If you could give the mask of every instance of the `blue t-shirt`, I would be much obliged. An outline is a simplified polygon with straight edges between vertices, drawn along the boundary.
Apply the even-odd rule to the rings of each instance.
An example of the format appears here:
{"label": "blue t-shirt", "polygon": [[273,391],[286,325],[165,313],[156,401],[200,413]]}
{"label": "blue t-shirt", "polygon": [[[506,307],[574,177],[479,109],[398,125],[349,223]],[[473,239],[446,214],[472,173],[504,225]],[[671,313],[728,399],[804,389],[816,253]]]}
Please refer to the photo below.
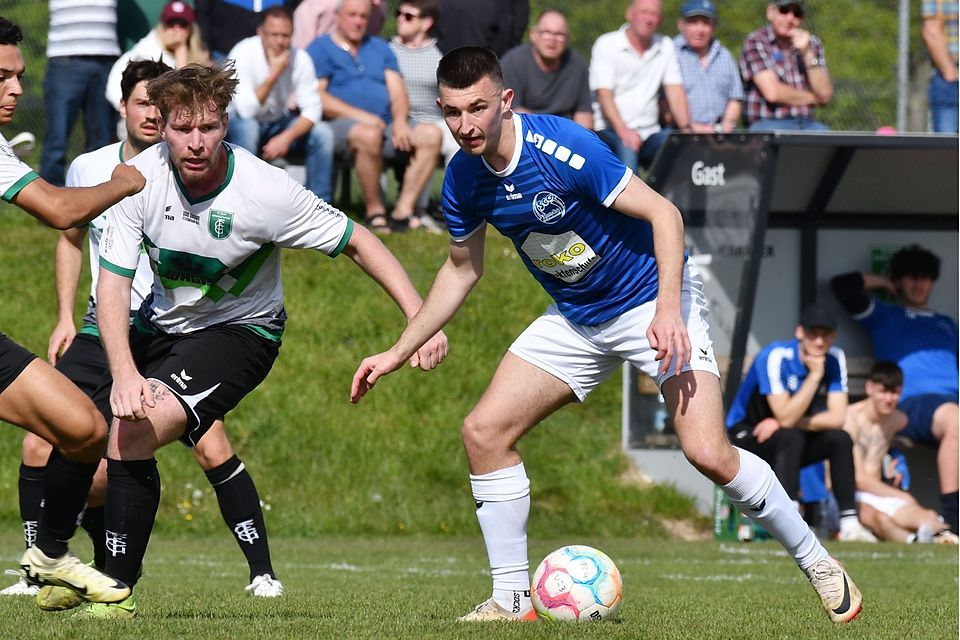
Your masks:
{"label": "blue t-shirt", "polygon": [[526,267],[557,304],[559,311],[572,322],[584,325],[598,325],[655,298],[658,284],[651,226],[647,222],[609,209],[633,175],[594,134],[570,120],[551,115],[513,114],[517,142],[509,167],[496,173],[481,157],[458,153],[446,170],[442,196],[443,210],[453,241],[462,241],[489,223],[513,242]]}
{"label": "blue t-shirt", "polygon": [[913,309],[872,299],[869,307],[855,318],[868,333],[872,341],[875,359],[897,362],[905,376],[900,401],[923,394],[958,395],[958,325],[949,317],[935,312]]}
{"label": "blue t-shirt", "polygon": [[386,85],[386,69],[400,73],[396,58],[386,41],[376,36],[367,36],[362,40],[356,57],[345,51],[328,34],[314,40],[306,49],[313,61],[318,78],[329,80],[327,91],[332,95],[354,106],[376,115],[389,124],[392,119],[389,96]]}
{"label": "blue t-shirt", "polygon": [[[787,393],[792,395],[800,388],[809,373],[800,356],[800,341],[795,339],[773,342],[758,353],[739,389],[727,415],[726,424],[728,429],[743,424],[754,425],[773,415],[766,396]],[[809,416],[827,409],[827,394],[835,392],[847,392],[847,370],[844,352],[838,346],[829,348],[825,361],[824,376],[811,404],[804,415]]]}

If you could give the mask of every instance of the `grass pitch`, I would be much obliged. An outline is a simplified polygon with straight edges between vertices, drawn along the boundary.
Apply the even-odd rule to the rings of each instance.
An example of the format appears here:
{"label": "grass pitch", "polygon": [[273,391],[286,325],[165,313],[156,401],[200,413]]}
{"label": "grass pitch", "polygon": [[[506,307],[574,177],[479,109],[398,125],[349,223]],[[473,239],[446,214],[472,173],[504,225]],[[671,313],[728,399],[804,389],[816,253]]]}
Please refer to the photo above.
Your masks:
{"label": "grass pitch", "polygon": [[[481,538],[330,538],[272,540],[274,563],[288,593],[275,601],[246,596],[246,567],[238,551],[225,535],[200,539],[154,538],[137,591],[139,618],[129,623],[106,623],[71,620],[70,613],[42,613],[25,597],[0,598],[3,637],[23,639],[96,638],[100,639],[169,638],[280,639],[329,638],[612,638],[701,639],[790,638],[924,639],[957,638],[957,549],[931,545],[830,544],[830,550],[842,560],[865,594],[865,610],[853,624],[837,627],[828,621],[806,579],[774,543],[743,544],[691,543],[621,538],[532,540],[531,564],[562,543],[585,542],[609,552],[624,574],[625,595],[619,621],[573,625],[560,623],[464,625],[454,619],[488,595],[489,583]],[[20,544],[13,534],[0,537],[0,558],[5,566],[15,566]],[[88,547],[81,533],[75,546],[82,556]]]}

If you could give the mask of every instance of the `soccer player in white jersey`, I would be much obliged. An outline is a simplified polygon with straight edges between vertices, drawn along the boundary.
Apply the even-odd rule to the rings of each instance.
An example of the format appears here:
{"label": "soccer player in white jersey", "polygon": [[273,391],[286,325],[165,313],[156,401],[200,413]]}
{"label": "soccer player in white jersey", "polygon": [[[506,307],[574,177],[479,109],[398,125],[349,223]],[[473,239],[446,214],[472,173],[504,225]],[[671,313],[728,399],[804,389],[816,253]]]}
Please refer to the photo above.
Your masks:
{"label": "soccer player in white jersey", "polygon": [[704,297],[697,270],[685,257],[683,223],[678,210],[637,178],[589,131],[560,117],[511,113],[512,91],[504,87],[499,63],[492,51],[466,46],[448,53],[438,66],[439,101],[446,122],[463,150],[446,171],[442,204],[452,238],[448,259],[438,274],[422,308],[390,350],[363,360],[354,376],[351,397],[355,403],[384,375],[395,370],[452,317],[482,274],[485,228],[488,222],[512,240],[529,271],[556,301],[509,348],[482,397],[463,423],[462,436],[471,472],[470,480],[493,577],[493,595],[460,620],[471,621],[531,619],[526,528],[530,502],[530,484],[515,445],[538,422],[568,402],[581,400],[626,360],[657,380],[688,460],[779,541],[807,575],[832,621],[852,620],[861,609],[861,594],[839,563],[828,554],[796,510],[769,466],[754,454],[732,447],[725,436],[718,371],[712,352]]}
{"label": "soccer player in white jersey", "polygon": [[[59,320],[49,339],[48,361],[92,398],[108,370],[106,360],[96,327],[96,286],[98,270],[98,247],[104,221],[102,216],[89,223],[89,242],[92,282],[87,311],[78,335],[73,316],[87,228],[80,227],[62,231],[55,250],[55,271]],[[191,451],[214,487],[223,517],[246,557],[250,572],[249,594],[260,597],[276,597],[283,594],[283,585],[276,577],[270,560],[268,538],[259,497],[251,476],[233,450],[221,421],[217,421]],[[100,183],[119,162],[130,159],[161,139],[159,111],[148,100],[145,83],[171,69],[159,60],[136,60],[130,62],[122,74],[120,111],[127,130],[126,140],[77,157],[71,164],[67,176],[67,186],[82,186]],[[29,432],[24,438],[19,487],[21,517],[23,521],[26,545],[30,546],[43,501],[43,468],[50,454],[50,444]],[[81,523],[93,542],[94,566],[102,568],[106,559],[103,499],[106,485],[106,463],[102,459]],[[44,610],[62,610],[78,606],[84,602],[74,591],[59,587],[44,587],[36,601]],[[154,279],[146,254],[142,254],[132,286],[131,309],[134,313],[150,292]],[[26,584],[22,579],[4,590],[0,594],[36,593],[37,587]],[[97,407],[110,420],[109,403]]]}
{"label": "soccer player in white jersey", "polygon": [[[4,335],[0,333],[0,420],[12,423],[50,442],[53,446],[44,483],[46,502],[38,523],[34,544],[26,550],[20,562],[21,575],[31,584],[52,584],[76,589],[88,600],[110,602],[121,600],[129,594],[129,588],[81,562],[68,551],[67,542],[73,534],[104,446],[107,426],[93,403],[62,374]],[[110,180],[98,186],[86,188],[59,188],[49,184],[16,157],[4,137],[0,134],[0,197],[34,216],[48,226],[63,229],[89,221],[111,205],[143,188],[144,177],[133,167],[120,166],[114,170]],[[23,37],[19,26],[0,16],[0,126],[11,124],[22,90],[20,79],[25,69],[19,43]]]}
{"label": "soccer player in white jersey", "polygon": [[[226,110],[238,84],[232,67],[188,65],[149,82],[148,97],[160,109],[165,141],[142,152],[130,162],[148,176],[145,191],[111,209],[100,245],[100,272],[98,286],[98,325],[113,377],[110,404],[114,418],[108,441],[108,476],[106,505],[107,573],[135,585],[159,501],[159,483],[154,450],[177,439],[193,444],[265,378],[278,354],[285,321],[279,255],[281,248],[315,249],[332,257],[344,252],[390,295],[408,319],[413,317],[422,301],[399,263],[375,236],[295,182],[283,171],[224,141],[228,121]],[[131,283],[143,244],[155,275],[154,291],[131,325],[128,320]],[[446,339],[440,331],[411,360],[411,364],[430,370],[446,355]],[[80,612],[86,616],[123,619],[136,614],[133,596],[118,604],[90,606]]]}

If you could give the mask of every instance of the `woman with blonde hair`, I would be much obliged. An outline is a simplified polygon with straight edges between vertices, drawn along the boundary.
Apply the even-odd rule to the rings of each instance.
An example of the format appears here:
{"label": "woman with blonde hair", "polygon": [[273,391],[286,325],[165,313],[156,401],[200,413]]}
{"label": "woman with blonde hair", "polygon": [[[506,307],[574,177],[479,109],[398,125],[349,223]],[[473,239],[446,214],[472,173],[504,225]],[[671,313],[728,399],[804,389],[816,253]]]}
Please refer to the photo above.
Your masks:
{"label": "woman with blonde hair", "polygon": [[120,82],[123,71],[130,60],[145,59],[161,60],[171,68],[179,68],[191,63],[210,64],[209,52],[205,49],[202,43],[194,9],[183,0],[173,0],[164,6],[158,24],[132,48],[120,56],[112,68],[107,82],[106,99],[118,110],[121,96]]}

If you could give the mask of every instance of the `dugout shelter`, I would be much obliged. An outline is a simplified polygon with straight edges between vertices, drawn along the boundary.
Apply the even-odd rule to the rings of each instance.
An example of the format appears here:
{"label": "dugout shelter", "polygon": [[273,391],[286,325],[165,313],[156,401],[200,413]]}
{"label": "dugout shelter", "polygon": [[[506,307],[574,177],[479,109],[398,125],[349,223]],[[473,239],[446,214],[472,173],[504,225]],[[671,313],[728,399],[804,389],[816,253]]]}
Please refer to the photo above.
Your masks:
{"label": "dugout shelter", "polygon": [[[828,284],[832,275],[856,270],[882,272],[889,255],[907,244],[919,243],[942,257],[941,275],[931,298],[931,307],[958,319],[958,137],[914,133],[892,136],[852,133],[740,133],[727,135],[672,134],[665,143],[647,175],[648,184],[677,205],[685,219],[687,252],[700,270],[710,308],[711,335],[721,372],[726,410],[753,355],[769,341],[791,338],[802,308],[815,300],[833,308],[840,322],[837,343],[847,354],[852,399],[863,393],[863,380],[873,359],[868,339],[833,298]],[[627,364],[623,376],[622,444],[639,469],[655,481],[669,483],[694,496],[700,511],[711,512],[713,485],[686,463],[654,382]],[[924,504],[939,505],[934,451],[920,447],[908,454],[914,483],[911,490]]]}

